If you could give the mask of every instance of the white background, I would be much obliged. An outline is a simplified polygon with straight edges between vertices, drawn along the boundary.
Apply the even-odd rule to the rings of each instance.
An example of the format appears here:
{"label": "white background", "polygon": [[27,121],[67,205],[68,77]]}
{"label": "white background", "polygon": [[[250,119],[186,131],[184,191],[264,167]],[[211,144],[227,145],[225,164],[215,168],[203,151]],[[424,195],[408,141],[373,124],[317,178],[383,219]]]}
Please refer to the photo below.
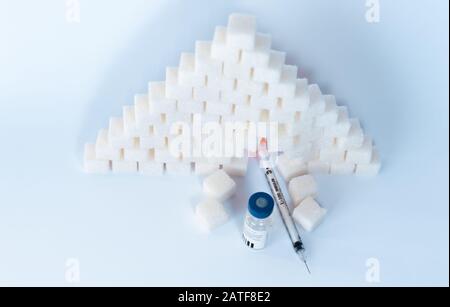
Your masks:
{"label": "white background", "polygon": [[[66,9],[64,0],[0,1],[0,285],[67,285],[66,260],[75,257],[79,262],[81,285],[276,286],[351,285],[372,285],[366,281],[366,259],[377,258],[380,264],[380,285],[448,285],[449,259],[449,183],[448,12],[448,1],[381,0],[380,23],[367,24],[365,0],[257,1],[142,1],[81,0],[81,23],[71,23],[66,20]],[[373,136],[383,160],[383,170],[378,177],[371,179],[319,177],[321,204],[329,210],[326,220],[315,232],[303,235],[309,253],[312,275],[308,276],[293,251],[277,214],[268,249],[258,253],[246,250],[240,236],[246,202],[251,193],[268,189],[259,170],[253,163],[247,177],[239,180],[239,193],[226,205],[232,220],[209,236],[195,225],[193,207],[200,194],[200,183],[193,177],[89,176],[81,171],[82,146],[86,142],[95,140],[97,130],[106,126],[109,117],[120,115],[122,105],[132,103],[134,94],[146,91],[148,81],[163,79],[166,65],[177,65],[180,51],[193,51],[195,39],[210,39],[215,25],[225,25],[229,13],[236,11],[257,15],[260,31],[273,34],[274,48],[288,52],[288,63],[300,66],[301,75],[320,85],[324,93],[335,94],[338,102],[349,107],[353,116],[360,118],[367,132]]]}

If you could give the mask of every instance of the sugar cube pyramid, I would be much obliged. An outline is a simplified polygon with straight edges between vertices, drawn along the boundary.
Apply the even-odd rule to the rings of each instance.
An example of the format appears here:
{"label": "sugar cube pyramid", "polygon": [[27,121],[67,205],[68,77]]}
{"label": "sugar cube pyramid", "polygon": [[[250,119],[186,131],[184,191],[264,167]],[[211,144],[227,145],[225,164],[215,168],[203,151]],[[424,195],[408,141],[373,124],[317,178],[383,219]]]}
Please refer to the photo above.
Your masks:
{"label": "sugar cube pyramid", "polygon": [[[140,172],[144,174],[160,175],[164,173],[185,174],[192,172],[203,176],[223,167],[231,175],[244,175],[246,171],[247,153],[252,152],[259,137],[268,137],[271,152],[284,152],[283,160],[279,166],[287,180],[299,174],[311,173],[376,175],[380,168],[380,160],[371,138],[365,135],[358,119],[350,117],[346,107],[338,106],[334,96],[322,94],[319,86],[298,78],[298,67],[285,63],[286,53],[272,49],[271,35],[256,32],[256,17],[237,13],[230,15],[227,27],[219,26],[215,29],[212,41],[196,41],[194,53],[182,53],[178,67],[167,67],[164,81],[150,82],[148,93],[135,95],[134,105],[123,107],[123,117],[111,118],[107,129],[100,130],[96,143],[85,145],[84,166],[88,173],[125,172]],[[234,124],[231,133],[216,132],[215,145],[211,138],[211,133],[229,124]],[[256,134],[248,132],[261,123],[266,124],[271,123],[271,132],[258,130]],[[198,124],[202,124],[198,133],[194,133]]]}

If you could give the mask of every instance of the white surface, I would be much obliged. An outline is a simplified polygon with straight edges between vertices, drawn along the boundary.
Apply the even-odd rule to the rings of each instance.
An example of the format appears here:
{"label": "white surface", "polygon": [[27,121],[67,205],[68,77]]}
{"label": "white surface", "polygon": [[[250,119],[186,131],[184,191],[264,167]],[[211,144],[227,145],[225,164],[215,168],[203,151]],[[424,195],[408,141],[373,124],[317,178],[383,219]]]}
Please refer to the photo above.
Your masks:
{"label": "white surface", "polygon": [[[251,285],[371,285],[365,279],[367,258],[378,258],[380,265],[381,285],[448,285],[449,260],[448,161],[448,1],[382,1],[381,23],[369,25],[364,18],[366,10],[364,0],[264,1],[143,1],[81,1],[81,24],[66,23],[64,1],[1,1],[0,5],[0,34],[4,48],[0,48],[0,137],[2,144],[0,156],[0,284],[65,284],[66,260],[73,257],[79,260],[82,284],[230,286]],[[351,177],[319,177],[320,202],[328,211],[327,220],[312,234],[303,234],[313,275],[308,276],[294,254],[277,214],[267,250],[255,254],[242,245],[241,231],[247,198],[254,192],[267,189],[262,175],[254,163],[250,163],[250,174],[238,180],[239,192],[226,206],[233,219],[208,237],[197,229],[193,220],[196,197],[201,194],[201,183],[191,177],[144,177],[133,175],[89,176],[81,171],[83,143],[95,140],[97,131],[107,125],[110,115],[119,116],[123,105],[132,103],[134,94],[147,91],[148,81],[163,79],[166,65],[177,65],[181,51],[193,51],[195,39],[210,39],[216,24],[226,24],[228,13],[242,11],[257,14],[260,30],[272,34],[274,46],[288,53],[288,63],[300,66],[301,75],[319,84],[326,94],[335,94],[338,102],[349,106],[350,114],[361,119],[364,127],[374,139],[384,164],[379,176],[369,180]]]}

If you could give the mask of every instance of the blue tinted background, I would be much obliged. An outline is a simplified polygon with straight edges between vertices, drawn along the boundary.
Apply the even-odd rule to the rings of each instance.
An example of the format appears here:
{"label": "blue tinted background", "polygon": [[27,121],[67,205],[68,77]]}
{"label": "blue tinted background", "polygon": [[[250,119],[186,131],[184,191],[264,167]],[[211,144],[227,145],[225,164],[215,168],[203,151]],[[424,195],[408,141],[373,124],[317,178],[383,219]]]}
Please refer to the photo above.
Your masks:
{"label": "blue tinted background", "polygon": [[[79,259],[82,285],[226,285],[243,286],[372,285],[365,280],[367,258],[376,258],[380,261],[381,285],[449,285],[449,190],[448,1],[381,0],[381,21],[376,25],[365,21],[365,0],[335,0],[161,1],[131,0],[127,1],[81,0],[81,23],[67,23],[65,16],[65,0],[0,0],[0,285],[65,285],[66,258]],[[248,177],[242,179],[238,195],[226,205],[233,220],[210,235],[203,234],[195,225],[192,208],[200,193],[200,183],[193,177],[88,176],[81,172],[81,150],[84,142],[94,140],[97,130],[107,125],[109,116],[120,116],[122,104],[132,104],[133,94],[146,91],[148,80],[162,80],[166,65],[177,65],[180,52],[193,50],[195,39],[210,39],[215,25],[225,24],[229,13],[236,11],[257,14],[260,30],[273,34],[274,48],[288,52],[288,63],[300,66],[302,75],[319,84],[324,92],[336,95],[338,102],[349,107],[353,116],[359,117],[368,133],[374,137],[384,162],[382,173],[374,179],[319,177],[321,202],[329,211],[327,219],[314,233],[304,234],[313,275],[308,276],[292,251],[277,214],[269,247],[263,252],[254,253],[243,247],[240,234],[245,203],[250,193],[268,189],[256,165],[252,164]]]}

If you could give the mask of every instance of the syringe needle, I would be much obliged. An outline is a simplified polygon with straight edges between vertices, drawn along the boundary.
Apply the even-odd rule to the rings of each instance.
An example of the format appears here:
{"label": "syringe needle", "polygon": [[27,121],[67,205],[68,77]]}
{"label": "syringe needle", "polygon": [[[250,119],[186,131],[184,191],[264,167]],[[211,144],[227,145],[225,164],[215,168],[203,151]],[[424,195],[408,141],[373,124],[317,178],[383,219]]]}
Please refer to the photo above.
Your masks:
{"label": "syringe needle", "polygon": [[311,275],[311,272],[308,265],[306,261],[304,261],[304,263],[309,274]]}

